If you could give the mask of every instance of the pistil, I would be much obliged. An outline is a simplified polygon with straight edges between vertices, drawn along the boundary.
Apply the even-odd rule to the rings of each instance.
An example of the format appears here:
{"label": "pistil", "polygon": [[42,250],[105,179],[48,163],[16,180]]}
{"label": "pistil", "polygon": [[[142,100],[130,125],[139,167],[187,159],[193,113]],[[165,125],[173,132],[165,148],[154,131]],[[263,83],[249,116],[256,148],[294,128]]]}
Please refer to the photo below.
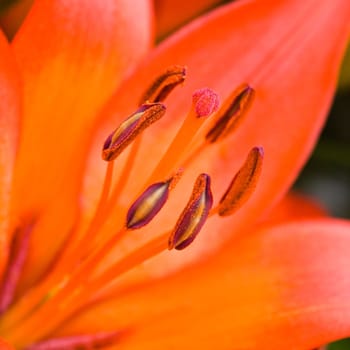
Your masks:
{"label": "pistil", "polygon": [[180,161],[183,156],[187,152],[191,145],[191,140],[193,140],[204,123],[207,117],[209,117],[215,113],[219,106],[219,97],[215,92],[208,88],[206,88],[195,91],[192,97],[192,106],[189,112],[185,118],[180,128],[166,151],[146,183],[153,183],[158,177],[163,177],[170,173],[173,169]]}

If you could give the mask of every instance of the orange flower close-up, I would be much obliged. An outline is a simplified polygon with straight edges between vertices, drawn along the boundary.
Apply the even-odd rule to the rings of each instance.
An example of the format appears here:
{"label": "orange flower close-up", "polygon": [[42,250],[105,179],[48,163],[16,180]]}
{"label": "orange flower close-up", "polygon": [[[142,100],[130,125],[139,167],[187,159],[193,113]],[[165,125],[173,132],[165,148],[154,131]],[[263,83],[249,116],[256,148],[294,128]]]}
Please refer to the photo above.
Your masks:
{"label": "orange flower close-up", "polygon": [[305,350],[317,349],[333,341],[350,336],[349,271],[350,221],[332,217],[315,201],[290,190],[311,154],[326,120],[335,93],[340,68],[350,34],[350,2],[346,0],[268,0],[204,1],[144,0],[18,0],[0,7],[0,128],[1,233],[0,246],[0,350],[136,349]]}

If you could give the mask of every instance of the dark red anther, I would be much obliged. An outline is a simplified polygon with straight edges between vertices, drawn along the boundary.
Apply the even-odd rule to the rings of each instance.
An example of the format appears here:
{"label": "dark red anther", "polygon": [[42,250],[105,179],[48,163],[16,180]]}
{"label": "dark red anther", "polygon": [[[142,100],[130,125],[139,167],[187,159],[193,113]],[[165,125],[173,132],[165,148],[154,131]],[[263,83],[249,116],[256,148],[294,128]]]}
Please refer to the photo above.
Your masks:
{"label": "dark red anther", "polygon": [[243,85],[236,89],[218,113],[220,115],[216,120],[211,128],[206,135],[206,139],[209,143],[213,143],[218,141],[229,135],[231,133],[236,129],[243,119],[243,118],[251,105],[255,93],[253,89],[248,85]]}
{"label": "dark red anther", "polygon": [[183,170],[179,169],[171,178],[166,181],[155,183],[149,186],[136,200],[131,206],[127,213],[126,226],[129,229],[138,229],[148,224],[156,215],[162,208],[168,199],[169,193],[176,185],[181,177]]}
{"label": "dark red anther", "polygon": [[102,159],[108,161],[114,160],[143,130],[158,120],[165,114],[166,108],[162,103],[148,103],[139,107],[137,111],[124,121],[120,125],[115,131],[108,136],[103,146],[102,155]]}
{"label": "dark red anther", "polygon": [[221,216],[228,216],[232,214],[241,207],[248,200],[255,189],[261,173],[263,160],[264,152],[262,147],[254,147],[249,153],[244,164],[232,180],[227,190],[219,202],[218,213]]}
{"label": "dark red anther", "polygon": [[164,73],[157,77],[141,98],[140,103],[153,102],[161,102],[165,100],[165,99],[175,87],[183,83],[186,77],[186,67],[178,65],[175,65],[168,68]]}
{"label": "dark red anther", "polygon": [[174,229],[169,239],[168,246],[169,250],[174,248],[178,250],[182,250],[192,243],[200,231],[206,221],[213,203],[213,198],[210,187],[210,177],[206,174],[200,174],[196,181],[190,198],[186,206],[178,220]]}
{"label": "dark red anther", "polygon": [[127,213],[126,227],[129,229],[138,229],[148,224],[162,208],[168,199],[170,182],[160,182],[153,184],[146,189],[131,206]]}

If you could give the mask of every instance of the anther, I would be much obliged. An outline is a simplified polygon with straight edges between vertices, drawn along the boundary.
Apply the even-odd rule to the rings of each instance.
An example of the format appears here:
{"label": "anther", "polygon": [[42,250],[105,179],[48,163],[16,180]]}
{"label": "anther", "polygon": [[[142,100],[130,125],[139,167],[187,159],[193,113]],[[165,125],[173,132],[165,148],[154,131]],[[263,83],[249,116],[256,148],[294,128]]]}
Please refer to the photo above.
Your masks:
{"label": "anther", "polygon": [[186,75],[186,67],[178,65],[175,65],[170,67],[162,74],[156,78],[156,79],[146,91],[140,100],[140,104],[147,102],[161,102],[165,100],[165,99],[174,88],[184,82]]}
{"label": "anther", "polygon": [[169,193],[174,187],[179,180],[181,173],[179,172],[167,181],[155,183],[149,186],[136,200],[131,206],[127,213],[126,224],[127,229],[138,229],[148,224],[156,215],[162,208],[168,199]]}
{"label": "anther", "polygon": [[185,208],[179,218],[168,242],[168,249],[170,250],[174,248],[178,250],[182,250],[192,243],[200,231],[208,216],[213,203],[213,198],[210,187],[210,177],[206,174],[200,174],[196,181],[190,198]]}
{"label": "anther", "polygon": [[143,130],[158,120],[165,114],[166,108],[162,103],[148,103],[139,107],[137,111],[124,121],[120,125],[115,131],[108,136],[103,146],[102,155],[102,159],[108,161],[114,160]]}
{"label": "anther", "polygon": [[206,142],[213,143],[226,137],[236,129],[243,119],[252,103],[255,92],[249,85],[244,84],[239,87],[233,92],[219,112],[219,116],[212,127],[205,136]]}
{"label": "anther", "polygon": [[233,179],[219,203],[218,210],[218,214],[221,216],[229,216],[241,207],[250,197],[256,186],[261,173],[264,153],[262,147],[254,147],[249,153],[245,162]]}

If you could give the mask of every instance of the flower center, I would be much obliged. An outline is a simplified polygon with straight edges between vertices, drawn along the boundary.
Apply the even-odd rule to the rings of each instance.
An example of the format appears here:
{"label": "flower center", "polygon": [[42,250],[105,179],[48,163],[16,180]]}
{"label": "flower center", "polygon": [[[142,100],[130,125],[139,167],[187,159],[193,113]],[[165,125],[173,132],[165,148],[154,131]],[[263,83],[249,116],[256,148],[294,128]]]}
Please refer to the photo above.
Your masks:
{"label": "flower center", "polygon": [[[254,96],[254,90],[246,84],[234,91],[222,108],[218,109],[218,94],[207,88],[197,90],[193,95],[192,106],[182,125],[152,173],[144,182],[125,214],[124,222],[116,233],[112,234],[104,229],[104,225],[111,216],[129,175],[142,142],[142,134],[167,113],[163,102],[170,92],[185,80],[186,68],[179,66],[172,66],[160,75],[143,95],[138,109],[118,126],[107,138],[102,149],[102,159],[107,162],[105,177],[101,194],[94,216],[84,234],[74,234],[53,268],[45,279],[27,291],[26,295],[14,303],[12,302],[18,277],[25,259],[25,252],[28,247],[29,233],[23,234],[22,244],[9,264],[0,300],[4,314],[0,329],[0,335],[20,348],[45,349],[89,348],[114,342],[121,332],[114,332],[40,341],[48,337],[60,324],[93,301],[95,296],[121,275],[154,256],[168,249],[183,250],[193,242],[207,220],[213,215],[225,216],[233,214],[237,210],[248,200],[255,188],[262,169],[263,150],[260,146],[251,149],[245,162],[237,173],[219,202],[213,207],[213,196],[211,190],[211,177],[207,174],[199,174],[195,182],[187,203],[184,208],[173,229],[160,233],[158,236],[125,256],[117,258],[103,270],[97,270],[105,258],[125,235],[134,230],[140,230],[151,222],[167,202],[183,173],[208,147],[223,140],[234,132],[245,116]],[[126,148],[132,149],[118,178],[113,180],[114,163]]]}

